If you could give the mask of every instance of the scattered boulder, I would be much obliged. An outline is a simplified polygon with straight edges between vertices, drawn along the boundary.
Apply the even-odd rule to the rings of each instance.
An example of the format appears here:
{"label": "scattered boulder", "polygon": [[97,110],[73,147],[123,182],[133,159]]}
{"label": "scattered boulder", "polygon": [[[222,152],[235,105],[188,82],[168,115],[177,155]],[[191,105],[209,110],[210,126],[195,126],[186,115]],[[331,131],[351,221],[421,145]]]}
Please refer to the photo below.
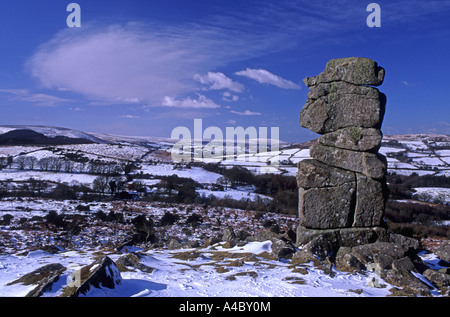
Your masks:
{"label": "scattered boulder", "polygon": [[270,240],[272,242],[271,247],[272,250],[271,253],[279,258],[292,258],[292,256],[296,251],[294,244],[282,234],[278,234],[269,229],[265,229],[247,238],[247,241],[252,242],[256,241],[261,242]]}
{"label": "scattered boulder", "polygon": [[179,240],[175,238],[170,238],[170,239],[167,243],[167,248],[170,250],[181,249],[183,246],[182,242]]}
{"label": "scattered boulder", "polygon": [[450,286],[450,275],[442,272],[431,269],[428,269],[424,271],[423,276],[436,285],[436,286],[441,287],[446,287]]}
{"label": "scattered boulder", "polygon": [[332,243],[322,235],[319,235],[313,239],[308,243],[304,246],[304,250],[316,256],[321,260],[325,260],[328,257],[333,253],[334,247]]}
{"label": "scattered boulder", "polygon": [[404,289],[408,295],[417,296],[430,296],[430,287],[425,283],[415,276],[412,272],[419,273],[414,256],[410,254],[410,249],[396,243],[390,242],[376,242],[369,244],[361,245],[350,248],[341,248],[336,257],[336,265],[339,270],[351,272],[361,270],[372,271],[378,275],[387,282],[391,284]]}
{"label": "scattered boulder", "polygon": [[229,248],[230,248],[236,245],[238,241],[238,240],[235,233],[233,228],[232,227],[228,227],[224,229],[222,237],[222,241],[224,241],[226,246]]}
{"label": "scattered boulder", "polygon": [[322,264],[320,260],[312,254],[312,253],[305,250],[297,250],[293,255],[290,262],[291,265],[296,265],[300,264],[311,263],[312,262],[315,266],[319,266]]}
{"label": "scattered boulder", "polygon": [[440,259],[445,261],[450,262],[450,240],[448,240],[442,244],[438,249],[436,249],[435,253]]}
{"label": "scattered boulder", "polygon": [[375,242],[375,243],[356,246],[351,249],[351,254],[355,256],[360,262],[367,266],[367,264],[371,263],[375,263],[381,271],[382,269],[392,268],[392,264],[395,259],[400,259],[405,257],[405,253],[404,249],[400,246],[396,244],[387,242]]}
{"label": "scattered boulder", "polygon": [[341,271],[348,272],[353,272],[355,271],[360,272],[366,269],[365,265],[358,260],[352,253],[351,255],[351,248],[349,247],[340,247],[336,255],[335,261],[336,263],[336,269]]}
{"label": "scattered boulder", "polygon": [[125,271],[127,267],[131,267],[147,273],[151,273],[156,269],[154,268],[146,265],[141,262],[141,255],[137,253],[130,253],[123,255],[116,260],[115,263],[117,267],[118,267],[120,271]]}

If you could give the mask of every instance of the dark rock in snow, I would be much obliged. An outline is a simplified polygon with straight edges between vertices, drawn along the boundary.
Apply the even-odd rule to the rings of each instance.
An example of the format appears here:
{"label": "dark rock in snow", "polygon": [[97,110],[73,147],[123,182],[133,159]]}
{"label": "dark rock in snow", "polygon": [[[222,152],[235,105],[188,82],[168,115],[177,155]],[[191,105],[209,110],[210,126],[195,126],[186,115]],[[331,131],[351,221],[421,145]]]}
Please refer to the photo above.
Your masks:
{"label": "dark rock in snow", "polygon": [[100,288],[104,287],[114,289],[122,280],[119,270],[113,261],[108,257],[106,256],[101,258],[73,273],[72,274],[72,281],[68,287],[63,291],[63,295],[66,296],[76,297],[85,295],[94,288]]}
{"label": "dark rock in snow", "polygon": [[26,274],[20,278],[8,284],[9,285],[17,284],[30,285],[36,284],[36,287],[27,294],[26,297],[38,297],[42,295],[45,291],[51,288],[52,284],[56,282],[59,278],[62,272],[63,272],[67,269],[64,266],[58,263],[45,265],[30,273]]}
{"label": "dark rock in snow", "polygon": [[269,229],[265,229],[246,239],[250,242],[258,241],[261,242],[270,240],[272,243],[271,245],[272,253],[279,258],[291,258],[296,251],[294,246],[288,239],[284,238],[282,234],[278,234]]}
{"label": "dark rock in snow", "polygon": [[129,253],[122,256],[115,261],[115,263],[119,268],[119,270],[121,266],[124,267],[132,267],[147,273],[151,273],[153,272],[155,268],[147,266],[141,262],[141,258],[139,254],[135,253]]}

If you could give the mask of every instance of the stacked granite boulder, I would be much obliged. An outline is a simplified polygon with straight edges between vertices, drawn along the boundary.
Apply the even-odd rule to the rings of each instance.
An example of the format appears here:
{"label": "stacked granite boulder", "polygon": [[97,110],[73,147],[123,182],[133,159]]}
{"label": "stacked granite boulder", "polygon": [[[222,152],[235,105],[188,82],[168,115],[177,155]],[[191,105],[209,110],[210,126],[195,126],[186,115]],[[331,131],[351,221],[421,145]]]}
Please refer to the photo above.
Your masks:
{"label": "stacked granite boulder", "polygon": [[388,194],[386,183],[387,163],[385,157],[378,153],[382,138],[381,127],[385,110],[386,96],[373,86],[380,86],[384,80],[385,70],[374,61],[366,58],[354,57],[332,60],[328,62],[324,71],[317,76],[304,79],[306,86],[310,89],[306,104],[300,113],[300,125],[321,135],[318,140],[310,149],[310,159],[299,162],[298,167],[297,181],[299,189],[299,225],[297,235],[297,245],[304,245],[315,239],[325,239],[332,250],[345,245],[347,247],[387,240],[388,234],[383,223],[384,209]]}

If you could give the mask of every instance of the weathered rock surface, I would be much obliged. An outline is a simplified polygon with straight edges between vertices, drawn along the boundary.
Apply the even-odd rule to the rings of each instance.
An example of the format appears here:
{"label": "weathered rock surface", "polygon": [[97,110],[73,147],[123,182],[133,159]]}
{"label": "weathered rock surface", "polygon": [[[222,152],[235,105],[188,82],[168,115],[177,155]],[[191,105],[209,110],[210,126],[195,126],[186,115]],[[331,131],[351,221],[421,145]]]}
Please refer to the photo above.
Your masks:
{"label": "weathered rock surface", "polygon": [[424,271],[423,276],[436,285],[436,286],[441,287],[446,287],[450,286],[450,275],[445,273],[440,272],[432,269],[428,269]]}
{"label": "weathered rock surface", "polygon": [[328,62],[324,71],[317,76],[307,78],[303,81],[310,88],[307,101],[300,114],[300,125],[322,135],[310,148],[311,160],[301,161],[298,165],[297,182],[299,189],[299,225],[297,233],[297,245],[307,245],[309,250],[322,250],[318,252],[323,256],[329,252],[336,252],[339,246],[351,247],[361,244],[372,243],[376,241],[386,241],[388,235],[383,227],[383,216],[388,193],[386,183],[387,161],[385,157],[377,153],[382,139],[381,126],[385,112],[386,96],[374,87],[383,83],[385,71],[375,61],[365,58],[354,57],[332,60]]}
{"label": "weathered rock surface", "polygon": [[302,188],[307,189],[311,188],[332,187],[336,187],[344,184],[345,183],[354,183],[356,180],[354,173],[337,168],[333,168],[327,165],[316,160],[310,159],[299,161],[298,165],[297,180],[297,185]]}
{"label": "weathered rock surface", "polygon": [[334,59],[328,62],[324,71],[316,77],[309,77],[304,80],[307,87],[311,87],[320,83],[326,83],[336,81],[343,81],[357,85],[370,85],[377,86],[382,84],[385,74],[385,70],[381,67],[373,60],[361,57],[352,57],[348,58]]}
{"label": "weathered rock surface", "polygon": [[435,251],[436,255],[441,259],[445,261],[450,262],[450,240],[447,240],[446,242]]}
{"label": "weathered rock surface", "polygon": [[355,200],[356,182],[346,183],[336,187],[312,188],[307,190],[299,188],[299,224],[304,227],[318,229],[341,228],[351,226]]}
{"label": "weathered rock surface", "polygon": [[[336,261],[337,269],[350,272],[357,271],[370,271],[375,273],[387,282],[403,289],[403,293],[413,296],[430,296],[430,287],[412,273],[420,273],[418,267],[420,268],[422,264],[416,265],[416,255],[411,252],[409,248],[393,242],[382,242],[378,241],[374,243],[361,245],[350,248],[342,248],[337,252]],[[382,287],[382,282],[374,283],[372,282],[373,286]]]}
{"label": "weathered rock surface", "polygon": [[118,258],[115,262],[116,266],[118,267],[120,271],[125,270],[124,268],[131,267],[147,273],[151,273],[153,272],[155,268],[146,265],[141,262],[141,256],[137,253],[127,253],[129,254],[125,254]]}
{"label": "weathered rock surface", "polygon": [[[332,252],[336,252],[341,247],[351,247],[363,244],[372,243],[378,241],[389,241],[390,237],[386,229],[381,227],[361,228],[345,228],[323,229],[316,229],[306,228],[302,226],[298,226],[297,233],[297,245],[303,246],[317,238],[321,239],[324,238],[332,244],[333,248]],[[318,241],[324,241],[323,239]]]}
{"label": "weathered rock surface", "polygon": [[323,145],[328,146],[357,151],[377,152],[381,145],[382,135],[381,131],[377,129],[373,128],[351,127],[346,127],[333,132],[325,134],[318,138],[318,142]]}
{"label": "weathered rock surface", "polygon": [[[357,86],[341,82],[340,83],[322,84],[317,87],[312,87],[313,94],[309,94],[307,102],[300,114],[300,125],[317,133],[322,134],[336,131],[341,128],[355,126],[367,128],[380,128],[384,117],[386,102],[386,96],[373,87]],[[317,99],[309,98],[312,97],[321,96]]]}
{"label": "weathered rock surface", "polygon": [[357,174],[356,189],[356,202],[353,226],[356,227],[368,227],[379,226],[382,224],[382,220],[389,191],[385,183],[370,178],[363,175]]}
{"label": "weathered rock surface", "polygon": [[352,151],[328,146],[321,145],[319,142],[310,147],[310,156],[317,160],[333,167],[337,167],[346,170],[364,174],[369,177],[376,179],[382,179],[386,177],[387,167],[387,161],[384,155],[365,152]]}

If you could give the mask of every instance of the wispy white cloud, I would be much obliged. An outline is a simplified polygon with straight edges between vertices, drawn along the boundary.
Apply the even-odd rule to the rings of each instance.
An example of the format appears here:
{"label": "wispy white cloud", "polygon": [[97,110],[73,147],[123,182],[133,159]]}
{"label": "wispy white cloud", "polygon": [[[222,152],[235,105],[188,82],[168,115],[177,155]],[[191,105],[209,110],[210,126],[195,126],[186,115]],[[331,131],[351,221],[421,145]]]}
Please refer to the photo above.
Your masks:
{"label": "wispy white cloud", "polygon": [[40,93],[33,93],[26,89],[0,89],[0,93],[8,95],[10,100],[14,101],[29,102],[39,106],[50,107],[58,106],[57,105],[62,103],[71,102],[71,100],[54,96],[52,95]]}
{"label": "wispy white cloud", "polygon": [[235,92],[243,92],[244,86],[219,72],[206,72],[231,62],[266,53],[267,48],[271,42],[267,40],[265,45],[248,45],[260,39],[241,30],[225,32],[221,25],[208,27],[198,24],[162,26],[136,23],[129,23],[124,25],[100,26],[90,26],[86,23],[80,30],[66,29],[58,33],[50,40],[39,47],[26,63],[31,75],[39,80],[43,87],[80,94],[88,98],[88,102],[99,104],[126,104],[135,103],[157,105],[165,96],[184,97],[196,90],[199,81],[209,89],[225,89]]}
{"label": "wispy white cloud", "polygon": [[231,110],[230,112],[238,115],[249,116],[258,116],[263,114],[259,112],[255,112],[248,110],[244,110],[246,111],[242,112]]}
{"label": "wispy white cloud", "polygon": [[122,115],[121,118],[130,119],[138,119],[139,117],[140,116],[130,115],[132,114],[128,114],[126,115]]}
{"label": "wispy white cloud", "polygon": [[244,91],[244,86],[240,83],[234,81],[221,72],[209,72],[203,75],[197,74],[193,75],[193,79],[204,85],[208,87],[205,89],[214,90],[222,90],[227,89],[238,93]]}
{"label": "wispy white cloud", "polygon": [[232,94],[227,91],[225,92],[224,92],[222,96],[222,100],[230,102],[238,101],[239,100],[239,96],[235,95]]}
{"label": "wispy white cloud", "polygon": [[276,86],[280,88],[287,89],[301,89],[300,86],[291,81],[285,79],[266,70],[262,69],[254,69],[248,68],[245,70],[236,72],[235,74],[240,76],[244,76],[252,79],[257,81],[262,84],[268,84]]}
{"label": "wispy white cloud", "polygon": [[197,99],[193,99],[189,97],[181,99],[177,99],[172,97],[166,96],[163,99],[162,105],[166,107],[187,108],[207,108],[209,109],[220,108],[220,106],[210,99],[202,95],[199,95]]}
{"label": "wispy white cloud", "polygon": [[91,28],[84,26],[80,32],[74,33],[63,31],[56,35],[52,40],[40,47],[28,62],[28,66],[32,74],[47,88],[61,89],[82,94],[95,101],[111,104],[144,102],[151,103],[159,102],[165,95],[174,95],[192,90],[193,86],[185,82],[186,78],[192,77],[193,73],[198,71],[201,58],[197,53],[188,47],[186,41],[179,39],[162,39],[155,34],[131,27],[113,26],[105,28]]}

